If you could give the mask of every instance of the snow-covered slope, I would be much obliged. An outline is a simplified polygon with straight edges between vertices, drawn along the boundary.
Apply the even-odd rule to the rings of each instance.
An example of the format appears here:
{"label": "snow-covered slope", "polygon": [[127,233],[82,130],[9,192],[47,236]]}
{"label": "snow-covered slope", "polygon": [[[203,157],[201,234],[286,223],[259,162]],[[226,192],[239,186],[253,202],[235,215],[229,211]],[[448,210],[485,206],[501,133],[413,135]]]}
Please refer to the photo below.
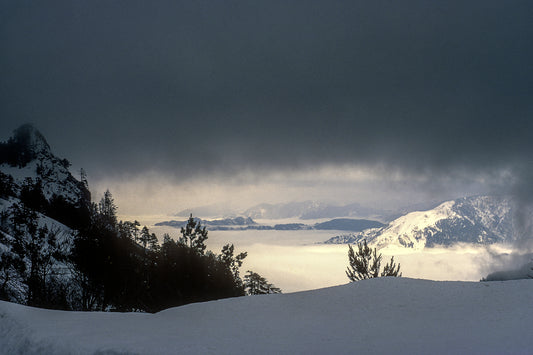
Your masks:
{"label": "snow-covered slope", "polygon": [[[37,227],[42,227],[46,226],[47,230],[52,230],[57,232],[57,242],[69,248],[72,246],[72,238],[74,231],[70,228],[59,222],[42,214],[37,212]],[[14,198],[4,199],[0,198],[0,211],[4,210],[8,210],[14,203],[18,203],[20,201]],[[2,244],[0,241],[0,245]]]}
{"label": "snow-covered slope", "polygon": [[46,280],[50,284],[69,284],[71,275],[65,261],[73,245],[73,228],[79,227],[88,217],[90,201],[90,194],[85,181],[79,181],[73,177],[68,168],[70,163],[65,159],[58,158],[51,152],[50,147],[40,132],[30,125],[21,125],[7,142],[0,142],[0,298],[20,302],[27,302],[29,278]]}
{"label": "snow-covered slope", "polygon": [[353,243],[365,239],[371,244],[379,248],[390,246],[400,246],[418,249],[440,245],[449,245],[460,242],[464,243],[487,244],[512,241],[513,235],[513,229],[511,203],[508,198],[499,196],[475,196],[444,202],[432,210],[412,212],[396,219],[383,228],[369,229],[357,234],[343,235],[332,238],[325,243]]}
{"label": "snow-covered slope", "polygon": [[50,354],[326,354],[528,354],[533,350],[533,339],[531,332],[533,281],[523,280],[500,282],[444,282],[399,278],[382,278],[361,281],[342,286],[291,294],[245,297],[195,304],[169,309],[156,314],[124,313],[89,313],[42,310],[0,301],[0,353]]}
{"label": "snow-covered slope", "polygon": [[[57,259],[59,255],[67,255],[73,246],[73,230],[59,222],[40,213],[36,212],[36,222],[37,228],[41,228],[45,227],[49,232],[48,236],[54,236],[54,240],[52,246],[49,239],[42,240],[37,247],[41,255],[46,255],[51,251],[52,247],[57,253],[52,253],[46,267],[49,274],[53,276],[57,282],[68,283],[71,277],[71,272],[69,267],[65,260]],[[9,264],[2,264],[2,270],[0,270],[0,281],[5,282],[0,289],[6,293],[2,296],[10,300],[20,302],[25,302],[27,287],[26,282],[13,270],[14,264],[10,268]],[[3,224],[5,222],[0,219],[0,260],[0,264],[5,260],[17,260],[18,255],[15,251],[15,246],[17,243],[17,239],[11,235],[12,229]],[[9,211],[12,205],[20,202],[17,198],[4,199],[0,198],[0,211]],[[27,254],[21,261],[25,264],[25,269],[29,271],[31,267],[30,258]],[[28,235],[24,240],[29,243]]]}
{"label": "snow-covered slope", "polygon": [[7,152],[0,160],[0,172],[12,177],[15,184],[14,188],[16,192],[20,192],[21,187],[27,178],[31,178],[34,183],[39,179],[42,183],[42,190],[46,199],[50,201],[54,195],[64,198],[66,202],[74,205],[90,201],[90,194],[85,183],[74,178],[68,169],[70,164],[67,160],[56,157],[52,152],[43,135],[31,125],[24,125],[15,130],[13,137],[7,142],[2,144],[7,146],[6,151],[16,157],[9,157]]}

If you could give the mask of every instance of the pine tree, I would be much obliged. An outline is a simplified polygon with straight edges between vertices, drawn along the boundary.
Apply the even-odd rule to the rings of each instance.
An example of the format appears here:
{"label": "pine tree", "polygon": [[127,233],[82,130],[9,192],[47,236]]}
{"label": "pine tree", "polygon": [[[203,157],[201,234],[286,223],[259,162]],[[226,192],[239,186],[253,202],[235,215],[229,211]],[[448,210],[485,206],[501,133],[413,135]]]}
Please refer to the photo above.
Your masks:
{"label": "pine tree", "polygon": [[88,190],[88,182],[87,175],[84,169],[82,167],[80,170],[80,181]]}
{"label": "pine tree", "polygon": [[140,235],[139,240],[144,249],[146,250],[150,237],[150,233],[148,228],[145,226],[144,226],[141,231]]}
{"label": "pine tree", "polygon": [[148,241],[148,246],[149,250],[156,252],[159,251],[160,247],[157,237],[155,234],[156,233],[151,233],[149,238]]}
{"label": "pine tree", "polygon": [[45,225],[39,227],[37,212],[24,205],[20,205],[16,203],[10,207],[13,230],[12,232],[14,239],[12,246],[12,261],[15,266],[17,272],[27,286],[26,302],[28,305],[41,306],[49,306],[57,302],[64,303],[63,300],[53,299],[54,291],[49,286],[54,280],[52,267],[55,261],[62,261],[67,258],[63,251],[63,246],[58,243],[57,238],[60,230],[54,229],[50,229]]}
{"label": "pine tree", "polygon": [[179,238],[178,243],[188,246],[192,250],[203,256],[206,248],[205,242],[208,238],[207,236],[208,232],[204,226],[202,229],[201,223],[194,220],[194,219],[191,213],[186,226],[181,228],[181,232],[182,236]]}
{"label": "pine tree", "polygon": [[231,271],[236,282],[241,283],[242,281],[239,275],[239,269],[242,265],[243,261],[247,256],[247,252],[243,252],[234,257],[234,244],[226,244],[223,248],[219,256],[219,260],[223,262]]}
{"label": "pine tree", "polygon": [[390,263],[386,264],[381,274],[381,277],[393,276],[394,277],[401,277],[401,273],[399,273],[400,267],[400,263],[396,266],[394,263],[394,256],[392,256],[391,259]]}
{"label": "pine tree", "polygon": [[346,274],[350,281],[356,281],[366,279],[375,278],[381,276],[393,276],[397,277],[402,275],[399,273],[400,263],[396,266],[394,263],[394,257],[391,258],[391,262],[385,265],[383,272],[380,274],[380,270],[382,258],[381,254],[377,255],[377,248],[372,249],[367,245],[366,238],[362,243],[358,243],[358,249],[356,253],[350,244],[349,247],[348,255],[349,259],[349,266],[346,271]]}
{"label": "pine tree", "polygon": [[139,230],[140,224],[136,219],[134,222],[128,221],[123,221],[125,222],[120,221],[118,225],[119,233],[120,236],[125,238],[130,239],[136,242],[140,240],[139,234]]}
{"label": "pine tree", "polygon": [[244,287],[247,295],[271,294],[275,294],[282,293],[281,289],[277,288],[272,284],[268,282],[265,278],[258,274],[254,272],[249,270],[244,277]]}
{"label": "pine tree", "polygon": [[108,189],[106,191],[98,206],[99,207],[98,212],[99,216],[107,227],[111,230],[115,230],[117,223],[117,219],[116,214],[117,208],[114,202],[112,195]]}

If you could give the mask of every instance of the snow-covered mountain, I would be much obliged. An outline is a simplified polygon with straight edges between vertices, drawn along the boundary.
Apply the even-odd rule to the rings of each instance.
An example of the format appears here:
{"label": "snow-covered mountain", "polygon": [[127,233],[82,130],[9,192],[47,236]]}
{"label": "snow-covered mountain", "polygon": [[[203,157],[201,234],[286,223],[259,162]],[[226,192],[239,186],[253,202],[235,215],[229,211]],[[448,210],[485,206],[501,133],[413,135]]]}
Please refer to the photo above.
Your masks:
{"label": "snow-covered mountain", "polygon": [[86,181],[82,177],[81,181],[75,179],[69,170],[70,164],[68,160],[59,158],[53,154],[47,141],[39,131],[29,124],[25,124],[16,129],[12,137],[6,142],[0,144],[0,170],[3,184],[12,183],[12,187],[15,193],[20,193],[23,185],[31,179],[31,183],[40,182],[44,196],[49,202],[56,198],[60,198],[73,205],[77,206],[88,203],[90,196]]}
{"label": "snow-covered mountain", "polygon": [[271,219],[275,220],[288,219],[295,219],[308,220],[341,218],[364,219],[376,220],[382,222],[387,222],[405,214],[416,210],[433,208],[440,203],[432,201],[413,205],[405,206],[392,210],[388,210],[365,207],[358,203],[352,203],[344,205],[337,205],[319,201],[309,201],[296,201],[285,203],[278,203],[274,204],[266,203],[260,203],[244,210],[230,207],[226,204],[222,203],[185,209],[174,214],[174,216],[181,217],[187,217],[191,214],[196,217],[208,219],[233,218],[237,216],[243,216],[255,219]]}
{"label": "snow-covered mountain", "polygon": [[39,309],[0,301],[0,354],[273,354],[529,354],[533,348],[531,332],[533,280],[522,280],[499,282],[449,282],[402,278],[377,278],[324,289],[288,294],[242,297],[189,305],[165,310],[156,314],[105,312],[68,312]]}
{"label": "snow-covered mountain", "polygon": [[426,247],[447,246],[456,243],[488,244],[512,241],[514,237],[513,230],[513,223],[512,204],[509,198],[504,196],[475,196],[462,198],[445,202],[431,210],[411,212],[394,220],[384,227],[380,228],[368,229],[360,233],[341,235],[332,238],[325,242],[331,244],[354,243],[366,239],[368,243],[379,248],[394,245],[417,249],[422,249]]}
{"label": "snow-covered mountain", "polygon": [[90,194],[85,181],[80,181],[73,177],[69,170],[69,162],[54,155],[42,134],[30,125],[23,125],[14,131],[13,136],[6,142],[0,143],[0,298],[24,303],[28,293],[28,284],[40,277],[50,284],[58,285],[55,289],[64,289],[61,284],[69,283],[70,271],[66,262],[66,257],[72,248],[74,235],[73,228],[82,225],[87,218],[90,204]]}

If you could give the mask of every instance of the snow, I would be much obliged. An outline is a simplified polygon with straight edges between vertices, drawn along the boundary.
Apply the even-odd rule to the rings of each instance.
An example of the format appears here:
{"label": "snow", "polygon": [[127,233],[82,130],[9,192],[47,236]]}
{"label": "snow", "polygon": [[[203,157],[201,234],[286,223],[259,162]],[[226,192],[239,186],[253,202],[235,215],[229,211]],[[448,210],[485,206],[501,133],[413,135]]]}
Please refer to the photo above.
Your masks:
{"label": "snow", "polygon": [[372,240],[372,238],[366,238],[371,241],[369,244],[382,248],[391,245],[410,245],[412,249],[419,250],[424,249],[426,244],[426,239],[421,232],[430,227],[435,228],[438,221],[455,216],[455,213],[452,209],[455,203],[454,201],[447,201],[432,210],[426,211],[417,211],[409,213],[391,222],[388,226],[381,229],[377,228],[365,231],[371,237],[372,234],[379,234],[378,240]]}
{"label": "snow", "polygon": [[406,247],[415,250],[421,250],[438,246],[449,246],[462,242],[484,245],[496,243],[511,243],[516,237],[516,228],[513,224],[512,202],[507,196],[472,196],[444,202],[432,210],[410,212],[390,222],[387,226],[380,228],[367,229],[360,233],[341,234],[329,239],[326,243],[331,244],[359,242],[365,238],[369,245],[379,249],[390,246]]}
{"label": "snow", "polygon": [[30,178],[35,179],[37,178],[36,169],[37,163],[35,160],[30,162],[21,168],[17,167],[13,167],[7,164],[0,164],[0,171],[4,173],[13,177],[17,184],[21,185],[25,178]]}
{"label": "snow", "polygon": [[341,286],[289,294],[244,297],[194,304],[170,309],[154,314],[130,313],[90,313],[43,310],[0,301],[0,353],[52,354],[172,354],[176,353],[191,354],[262,354],[344,353],[377,354],[525,354],[533,351],[533,338],[531,332],[533,280],[521,280],[498,282],[448,282],[401,278],[382,278],[361,281]]}
{"label": "snow", "polygon": [[[43,193],[46,199],[50,200],[54,194],[62,196],[70,203],[77,203],[82,195],[79,187],[67,168],[62,165],[61,159],[53,155],[47,147],[46,141],[35,138],[41,134],[34,132],[32,139],[33,144],[32,148],[37,153],[36,158],[29,162],[23,167],[13,167],[7,164],[0,164],[0,171],[13,177],[15,183],[19,189],[23,184],[26,178],[31,178],[34,182],[41,178],[43,185]],[[38,173],[39,169],[42,172]]]}
{"label": "snow", "polygon": [[[51,231],[56,233],[56,239],[57,245],[61,246],[61,250],[66,253],[72,248],[73,242],[73,230],[61,223],[40,213],[37,213],[37,226],[40,228],[45,226]],[[53,256],[51,260],[50,270],[59,281],[70,282],[71,272],[68,264],[62,261],[58,261]],[[7,287],[12,293],[14,298],[22,301],[26,299],[27,286],[20,277],[11,277],[7,283]],[[0,238],[0,260],[4,253],[9,254],[13,254],[10,244],[15,238],[6,232],[0,232],[8,243],[4,244]],[[20,200],[11,197],[8,199],[0,199],[0,211],[8,210],[14,203],[20,203]],[[46,242],[41,245],[40,252],[48,252],[50,245]],[[28,271],[30,268],[30,262],[28,257],[25,257],[26,267]],[[0,275],[4,272],[2,271]]]}
{"label": "snow", "polygon": [[[58,241],[62,243],[65,242],[70,241],[73,231],[72,229],[57,221],[41,213],[37,212],[38,220],[38,227],[42,227],[47,226],[51,230],[58,230]],[[7,199],[8,200],[0,198],[0,211],[8,210],[14,203],[20,203],[19,199],[11,197]]]}

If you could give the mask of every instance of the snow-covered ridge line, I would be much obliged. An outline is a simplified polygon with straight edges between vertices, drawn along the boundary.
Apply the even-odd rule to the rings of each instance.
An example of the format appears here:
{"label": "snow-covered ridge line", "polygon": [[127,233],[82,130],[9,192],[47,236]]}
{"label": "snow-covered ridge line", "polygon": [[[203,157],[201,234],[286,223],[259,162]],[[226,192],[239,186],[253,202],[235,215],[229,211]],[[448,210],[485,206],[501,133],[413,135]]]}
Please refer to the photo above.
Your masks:
{"label": "snow-covered ridge line", "polygon": [[498,282],[442,282],[402,278],[379,278],[318,290],[288,294],[236,298],[189,305],[170,309],[154,314],[131,313],[67,312],[37,309],[0,301],[0,353],[42,353],[67,354],[119,353],[130,354],[210,354],[301,354],[305,353],[366,354],[439,354],[462,353],[474,354],[529,353],[533,347],[533,339],[530,335],[530,321],[533,317],[530,297],[533,292],[533,280]]}
{"label": "snow-covered ridge line", "polygon": [[440,246],[447,246],[457,243],[487,244],[511,242],[516,236],[513,227],[513,218],[512,203],[508,197],[500,196],[472,196],[445,202],[433,209],[425,211],[418,211],[409,213],[396,219],[383,228],[368,229],[360,233],[336,236],[325,242],[329,244],[355,243],[365,239],[372,245],[380,248],[390,246],[401,246],[419,250],[427,247]]}
{"label": "snow-covered ridge line", "polygon": [[[6,155],[0,162],[0,172],[12,177],[15,185],[14,190],[19,192],[26,179],[30,178],[35,184],[39,179],[42,184],[42,190],[45,197],[49,202],[55,196],[59,196],[65,199],[68,203],[75,204],[80,203],[80,200],[86,200],[90,201],[90,194],[85,183],[74,178],[69,170],[69,162],[54,155],[44,137],[39,131],[30,125],[24,125],[15,130],[13,137],[9,141],[1,144],[14,147],[9,151],[12,156]],[[15,165],[13,160],[19,160]],[[19,154],[18,159],[16,154]]]}

